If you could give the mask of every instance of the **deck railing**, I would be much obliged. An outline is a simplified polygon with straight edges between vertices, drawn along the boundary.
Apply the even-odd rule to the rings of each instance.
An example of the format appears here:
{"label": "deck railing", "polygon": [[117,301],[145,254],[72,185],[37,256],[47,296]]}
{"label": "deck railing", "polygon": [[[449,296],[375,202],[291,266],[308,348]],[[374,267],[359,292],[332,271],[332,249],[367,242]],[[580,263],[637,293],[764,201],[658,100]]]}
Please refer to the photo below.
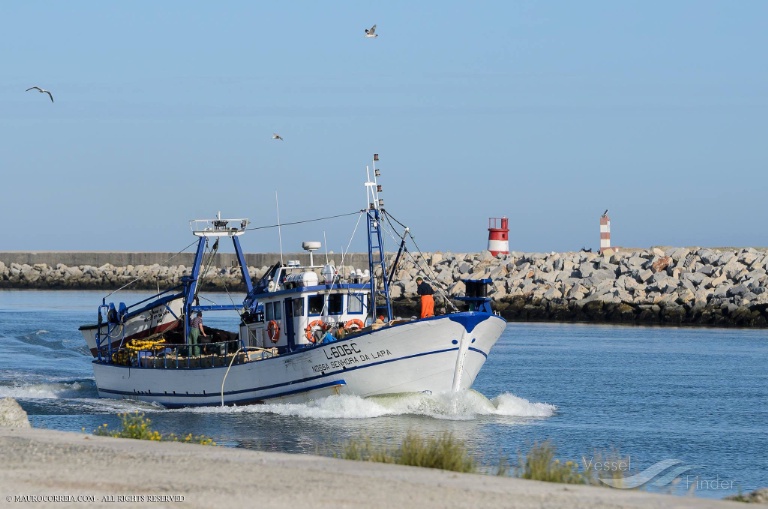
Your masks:
{"label": "deck railing", "polygon": [[130,342],[125,348],[118,351],[110,358],[111,363],[141,368],[156,369],[190,369],[222,367],[265,359],[277,355],[276,349],[266,349],[247,347],[239,340],[234,340],[193,345],[187,344],[170,344],[159,341],[144,340]]}

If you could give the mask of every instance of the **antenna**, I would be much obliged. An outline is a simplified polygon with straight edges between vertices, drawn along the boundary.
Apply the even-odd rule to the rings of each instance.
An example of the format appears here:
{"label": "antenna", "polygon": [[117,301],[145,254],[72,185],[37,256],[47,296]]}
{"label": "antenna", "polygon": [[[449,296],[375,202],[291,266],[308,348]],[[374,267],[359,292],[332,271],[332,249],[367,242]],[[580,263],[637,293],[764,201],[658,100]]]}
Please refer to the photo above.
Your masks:
{"label": "antenna", "polygon": [[329,263],[328,247],[326,235],[326,231],[324,229],[323,234],[324,243],[326,247],[325,249],[326,265],[330,264]]}
{"label": "antenna", "polygon": [[275,190],[275,195],[277,214],[278,232],[279,236],[279,240],[280,258],[281,265],[283,265],[283,254],[282,241],[279,209],[278,194]]}

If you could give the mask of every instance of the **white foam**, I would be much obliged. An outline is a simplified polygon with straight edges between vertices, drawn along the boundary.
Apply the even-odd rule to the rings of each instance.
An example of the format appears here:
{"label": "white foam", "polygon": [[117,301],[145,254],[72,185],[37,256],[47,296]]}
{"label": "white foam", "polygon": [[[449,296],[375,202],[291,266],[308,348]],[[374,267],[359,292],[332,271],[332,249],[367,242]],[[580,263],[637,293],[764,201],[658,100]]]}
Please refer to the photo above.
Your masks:
{"label": "white foam", "polygon": [[228,413],[268,413],[287,416],[322,419],[361,419],[377,417],[392,414],[388,410],[373,400],[347,395],[340,395],[323,398],[306,403],[280,403],[234,407],[204,407],[191,409],[199,413],[217,412]]}
{"label": "white foam", "polygon": [[158,404],[126,399],[122,400],[115,399],[93,398],[87,398],[85,399],[79,399],[75,402],[82,410],[86,410],[95,414],[98,413],[117,414],[126,413],[135,413],[133,412],[144,413],[146,412],[153,413],[163,412],[167,410]]}
{"label": "white foam", "polygon": [[15,399],[58,399],[64,397],[70,397],[75,393],[83,389],[83,385],[78,382],[72,382],[70,383],[54,383],[34,384],[19,386],[0,386],[0,397],[11,397]]}
{"label": "white foam", "polygon": [[417,415],[450,420],[471,420],[481,416],[532,417],[548,417],[554,414],[556,407],[545,403],[532,403],[525,399],[506,393],[490,400],[477,391],[471,390],[457,393],[436,394],[410,393],[365,398],[347,395],[331,396],[306,403],[284,404],[277,403],[239,407],[207,407],[190,410],[199,413],[221,412],[226,413],[265,413],[314,419],[367,419],[385,416],[408,415]]}
{"label": "white foam", "polygon": [[472,420],[478,415],[484,415],[493,413],[493,406],[487,398],[478,392],[469,390],[456,393],[421,394],[415,393],[390,397],[374,398],[390,409],[393,414],[400,415],[423,415],[439,419],[460,420]]}
{"label": "white foam", "polygon": [[497,410],[498,415],[518,417],[551,417],[557,411],[557,406],[545,403],[533,403],[526,399],[508,393],[504,393],[493,399],[493,403]]}

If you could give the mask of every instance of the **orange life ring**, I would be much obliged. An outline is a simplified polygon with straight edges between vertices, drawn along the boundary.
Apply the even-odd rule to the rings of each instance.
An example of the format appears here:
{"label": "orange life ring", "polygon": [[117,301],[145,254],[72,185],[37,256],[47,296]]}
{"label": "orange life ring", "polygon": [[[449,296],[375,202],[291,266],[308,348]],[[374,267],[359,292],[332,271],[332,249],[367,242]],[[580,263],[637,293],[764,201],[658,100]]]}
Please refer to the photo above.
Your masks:
{"label": "orange life ring", "polygon": [[344,329],[349,330],[347,331],[354,330],[358,330],[364,328],[364,323],[362,320],[358,319],[351,319],[344,324]]}
{"label": "orange life ring", "polygon": [[273,343],[277,343],[280,337],[280,326],[278,322],[274,320],[270,320],[268,324],[267,329],[267,334],[269,338]]}
{"label": "orange life ring", "polygon": [[326,324],[319,320],[314,320],[308,324],[308,325],[305,329],[305,335],[306,339],[312,343],[316,343],[316,339],[314,335],[314,327],[318,326],[321,330],[325,331],[327,328]]}

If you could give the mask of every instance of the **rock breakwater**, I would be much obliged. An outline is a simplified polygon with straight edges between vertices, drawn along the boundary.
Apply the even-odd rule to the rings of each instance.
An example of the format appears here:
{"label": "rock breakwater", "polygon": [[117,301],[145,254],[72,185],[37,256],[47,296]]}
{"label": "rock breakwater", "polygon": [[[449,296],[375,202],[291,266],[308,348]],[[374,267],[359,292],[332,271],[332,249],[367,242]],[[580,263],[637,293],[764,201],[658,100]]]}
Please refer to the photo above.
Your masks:
{"label": "rock breakwater", "polygon": [[[453,307],[444,295],[462,295],[465,290],[463,280],[469,278],[490,278],[492,282],[489,293],[497,310],[508,320],[531,321],[582,321],[618,323],[768,327],[768,257],[765,251],[755,249],[653,248],[602,253],[578,252],[556,253],[512,253],[495,257],[486,251],[479,253],[429,253],[417,258],[407,258],[398,268],[391,288],[396,314],[413,315],[418,305],[415,279],[418,274],[427,278],[438,292],[438,306],[449,311]],[[190,268],[185,266],[141,265],[114,266],[108,263],[99,266],[4,263],[0,260],[0,288],[53,289],[96,289],[113,290],[128,284],[130,289],[155,289],[180,284],[182,277],[189,274]],[[243,291],[239,269],[229,266],[210,269],[203,278],[203,288],[208,291]],[[268,270],[268,266],[248,267],[251,278],[258,279]],[[352,267],[338,267],[342,275]]]}

